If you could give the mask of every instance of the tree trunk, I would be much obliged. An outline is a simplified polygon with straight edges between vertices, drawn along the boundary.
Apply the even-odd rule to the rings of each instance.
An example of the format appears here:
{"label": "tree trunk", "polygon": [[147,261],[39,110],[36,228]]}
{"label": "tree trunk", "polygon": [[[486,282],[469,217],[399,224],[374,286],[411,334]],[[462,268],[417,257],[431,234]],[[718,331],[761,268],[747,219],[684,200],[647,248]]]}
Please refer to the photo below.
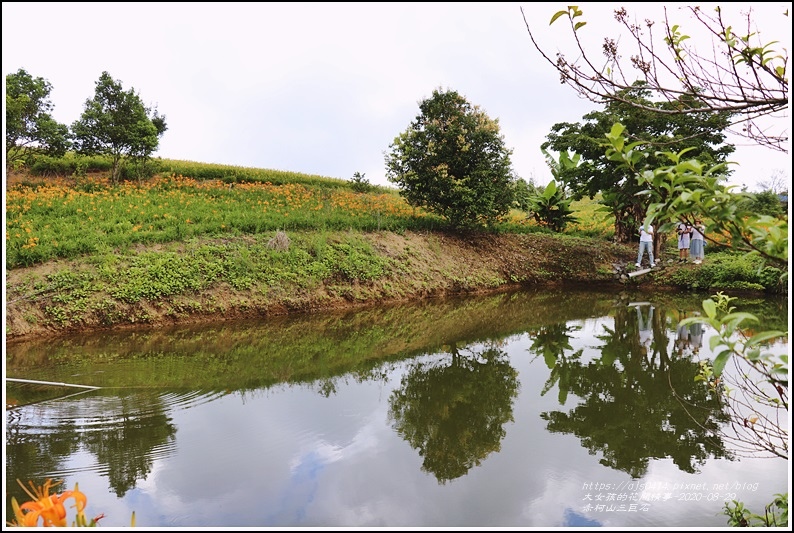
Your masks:
{"label": "tree trunk", "polygon": [[[646,209],[645,205],[636,204],[627,206],[619,212],[615,214],[615,240],[620,243],[624,244],[634,242],[638,242],[638,236],[639,232],[638,227],[644,221]],[[656,250],[656,240],[654,231],[654,250]]]}
{"label": "tree trunk", "polygon": [[631,218],[626,215],[626,213],[615,213],[615,238],[616,242],[625,244],[632,242],[637,235],[637,228],[628,220]]}
{"label": "tree trunk", "polygon": [[120,156],[116,154],[113,155],[111,177],[111,181],[114,185],[118,183],[118,180],[120,168]]}

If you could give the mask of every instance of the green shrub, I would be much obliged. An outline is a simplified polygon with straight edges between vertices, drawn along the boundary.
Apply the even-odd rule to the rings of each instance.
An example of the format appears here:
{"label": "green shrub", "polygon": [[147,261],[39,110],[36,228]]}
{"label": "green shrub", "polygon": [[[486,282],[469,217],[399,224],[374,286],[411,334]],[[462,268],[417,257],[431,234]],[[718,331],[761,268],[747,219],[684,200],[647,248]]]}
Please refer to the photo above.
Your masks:
{"label": "green shrub", "polygon": [[33,155],[30,159],[28,163],[31,174],[38,176],[50,177],[59,176],[73,176],[71,175],[83,176],[88,172],[103,172],[112,170],[112,162],[107,156],[86,156],[69,152],[63,157],[55,157],[39,154]]}
{"label": "green shrub", "polygon": [[384,274],[388,263],[386,259],[377,255],[371,245],[362,241],[353,240],[346,242],[333,244],[328,252],[324,261],[332,271],[346,281],[368,281],[376,279]]}
{"label": "green shrub", "polygon": [[361,193],[366,193],[371,191],[372,187],[369,180],[365,178],[365,174],[356,171],[351,179],[351,187],[354,192]]}
{"label": "green shrub", "polygon": [[679,287],[695,290],[715,290],[724,289],[747,290],[758,290],[769,293],[779,293],[783,290],[786,273],[777,268],[766,265],[759,256],[751,254],[740,254],[725,252],[708,255],[704,263],[696,267],[679,269],[670,274],[670,281]]}
{"label": "green shrub", "polygon": [[162,297],[201,289],[220,274],[217,268],[205,268],[208,264],[196,257],[184,256],[173,253],[145,253],[135,258],[131,265],[120,277],[119,284],[111,290],[111,296],[127,303],[132,303],[142,300],[155,300]]}

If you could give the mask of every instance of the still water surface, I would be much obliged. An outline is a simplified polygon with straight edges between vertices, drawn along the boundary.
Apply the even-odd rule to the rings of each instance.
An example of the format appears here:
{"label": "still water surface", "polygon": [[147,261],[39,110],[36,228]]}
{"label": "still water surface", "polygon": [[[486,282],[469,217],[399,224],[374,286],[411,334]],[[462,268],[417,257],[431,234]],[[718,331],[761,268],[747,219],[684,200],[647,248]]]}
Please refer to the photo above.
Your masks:
{"label": "still water surface", "polygon": [[[6,377],[101,387],[95,390],[6,383],[6,402],[18,405],[6,412],[6,495],[26,499],[14,480],[63,479],[69,489],[76,483],[88,496],[87,516],[105,513],[101,526],[126,526],[134,510],[138,527],[724,527],[723,500],[736,498],[758,511],[789,484],[788,460],[737,456],[725,434],[727,415],[694,378],[700,360],[710,358],[708,329],[677,330],[678,319],[698,311],[703,296],[568,291],[521,292],[336,313],[164,330],[98,334],[6,346]],[[786,301],[739,299],[735,306],[764,317],[767,329],[787,329]]]}

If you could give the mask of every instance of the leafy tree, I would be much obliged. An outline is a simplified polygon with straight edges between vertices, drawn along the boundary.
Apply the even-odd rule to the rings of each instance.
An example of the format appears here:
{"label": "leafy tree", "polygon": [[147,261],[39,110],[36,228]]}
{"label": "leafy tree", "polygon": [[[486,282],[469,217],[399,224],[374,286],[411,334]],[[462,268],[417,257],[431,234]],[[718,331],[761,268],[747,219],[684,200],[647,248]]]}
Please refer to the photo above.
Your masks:
{"label": "leafy tree", "polygon": [[101,75],[96,85],[94,98],[86,100],[83,114],[80,119],[71,125],[78,153],[90,155],[102,154],[112,158],[112,181],[118,181],[122,161],[126,159],[140,163],[145,162],[158,146],[160,138],[167,128],[164,116],[158,114],[156,109],[147,108],[134,90],[124,91],[120,82],[115,80],[105,71]]}
{"label": "leafy tree", "polygon": [[[619,64],[622,58],[612,37],[605,39],[604,51],[609,62],[603,73],[589,57],[577,33],[585,24],[582,11],[575,5],[552,15],[551,24],[566,17],[583,59],[572,63],[561,55],[557,61],[550,61],[565,83],[572,85],[580,94],[606,101],[629,105],[665,117],[692,114],[742,114],[745,121],[745,134],[760,144],[786,151],[786,143],[777,143],[773,134],[757,135],[752,127],[753,119],[787,109],[788,103],[787,58],[774,51],[772,43],[755,47],[758,35],[737,36],[722,20],[720,8],[716,10],[716,19],[710,19],[698,7],[690,8],[725,54],[701,54],[685,45],[689,37],[681,34],[679,27],[665,20],[666,45],[676,65],[668,64],[648,41],[641,27],[629,24],[625,9],[615,11],[616,19],[627,27],[644,54],[630,57],[631,67]],[[739,251],[758,253],[785,270],[788,264],[788,233],[787,218],[778,218],[747,211],[747,194],[737,194],[721,183],[726,171],[726,164],[698,160],[687,154],[694,148],[672,146],[669,150],[650,153],[647,141],[618,121],[606,136],[608,142],[607,157],[635,176],[650,202],[645,222],[661,221],[658,233],[670,230],[676,219],[703,217],[707,222],[706,232],[729,238],[731,246]],[[667,98],[673,105],[663,107],[650,105],[629,97],[627,90],[636,87],[638,81],[652,93]],[[639,69],[639,79],[627,83],[626,75],[633,69]],[[549,59],[536,42],[530,30],[530,38],[544,57]],[[661,71],[677,74],[669,78],[660,76]],[[708,74],[712,68],[725,76]],[[650,33],[654,21],[645,21]],[[751,12],[746,15],[751,26]],[[695,128],[693,136],[701,132]]]}
{"label": "leafy tree", "polygon": [[[665,102],[657,103],[649,102],[650,92],[641,82],[621,94],[622,100],[606,100],[604,111],[596,111],[586,114],[582,123],[555,123],[542,146],[544,152],[550,148],[559,152],[570,150],[582,157],[579,165],[559,169],[560,178],[572,192],[573,199],[580,199],[586,196],[593,198],[600,193],[601,197],[599,201],[615,219],[615,236],[618,242],[629,242],[636,237],[638,228],[644,219],[651,198],[641,193],[647,189],[637,175],[635,170],[607,158],[605,151],[605,136],[616,122],[622,123],[639,140],[645,141],[636,148],[645,152],[643,163],[649,167],[655,167],[667,162],[662,151],[689,149],[689,155],[705,164],[712,165],[723,162],[734,150],[734,146],[725,144],[725,131],[729,122],[729,114],[704,112],[684,115],[668,115],[661,112],[672,105]],[[659,257],[660,233],[656,231],[654,253]],[[643,108],[633,106],[626,101],[643,103]],[[649,112],[649,108],[658,109],[657,113]]]}
{"label": "leafy tree", "polygon": [[364,193],[369,192],[372,188],[372,186],[367,178],[365,178],[365,173],[355,172],[352,177],[350,181],[352,190],[358,193]]}
{"label": "leafy tree", "polygon": [[529,201],[532,195],[536,194],[538,190],[532,179],[528,181],[522,178],[517,177],[513,184],[514,192],[514,207],[523,211],[527,210],[529,205]]}
{"label": "leafy tree", "polygon": [[510,158],[512,151],[506,148],[499,129],[498,120],[492,120],[480,108],[469,103],[463,96],[452,90],[443,91],[436,89],[431,98],[420,102],[420,113],[405,132],[396,137],[390,147],[392,152],[386,155],[387,179],[399,186],[401,194],[411,206],[424,207],[448,220],[453,227],[491,226],[508,212],[514,201],[513,175]]}
{"label": "leafy tree", "polygon": [[40,77],[34,78],[26,71],[20,68],[17,72],[6,76],[6,163],[8,168],[26,160],[33,149],[47,155],[58,157],[63,156],[70,147],[69,131],[67,126],[57,122],[49,115],[53,108],[50,98],[52,87],[48,81]]}
{"label": "leafy tree", "polygon": [[758,193],[750,193],[750,197],[748,200],[747,210],[755,213],[777,217],[782,217],[785,213],[778,194],[769,189]]}
{"label": "leafy tree", "polygon": [[671,231],[680,218],[694,224],[695,218],[703,217],[706,224],[706,239],[716,243],[715,236],[726,239],[729,246],[738,251],[758,254],[787,273],[788,261],[788,217],[776,217],[754,211],[753,194],[732,192],[735,187],[722,184],[725,165],[721,164],[709,167],[694,159],[686,159],[686,149],[678,153],[666,152],[658,154],[668,159],[668,165],[650,169],[644,162],[645,154],[638,146],[641,142],[629,143],[625,135],[625,127],[618,122],[606,137],[610,144],[606,154],[611,160],[621,162],[639,177],[651,202],[648,207],[646,222],[661,221],[659,232]]}
{"label": "leafy tree", "polygon": [[556,182],[552,180],[544,190],[531,196],[528,203],[526,210],[536,221],[540,225],[548,228],[556,232],[562,232],[569,223],[576,222],[577,219],[572,215],[573,211],[570,207],[572,200],[566,197],[563,187],[558,187]]}

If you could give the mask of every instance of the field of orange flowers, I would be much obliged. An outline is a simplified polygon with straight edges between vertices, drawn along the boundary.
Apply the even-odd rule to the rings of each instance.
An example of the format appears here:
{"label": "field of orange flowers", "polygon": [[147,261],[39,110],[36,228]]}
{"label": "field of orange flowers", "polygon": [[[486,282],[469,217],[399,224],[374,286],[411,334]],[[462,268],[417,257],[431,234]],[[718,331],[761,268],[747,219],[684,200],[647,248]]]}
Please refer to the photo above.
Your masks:
{"label": "field of orange flowers", "polygon": [[[33,265],[57,258],[69,258],[88,253],[104,252],[137,244],[167,243],[202,236],[244,235],[272,231],[309,230],[398,231],[435,229],[443,226],[441,219],[420,209],[409,206],[396,191],[359,193],[348,187],[326,187],[292,183],[275,185],[270,183],[228,183],[218,180],[199,180],[182,176],[164,176],[145,181],[111,185],[106,178],[82,178],[76,182],[72,179],[54,178],[32,182],[8,183],[6,197],[6,267],[11,268]],[[571,225],[565,233],[606,235],[611,229],[611,222],[589,215],[588,210],[595,212],[597,205],[583,202],[580,223]],[[506,218],[503,229],[507,231],[526,231],[535,225],[523,212],[514,211]]]}
{"label": "field of orange flowers", "polygon": [[6,240],[8,268],[30,265],[56,258],[64,258],[131,245],[177,241],[196,236],[236,235],[278,230],[323,229],[331,230],[348,229],[363,231],[428,227],[440,223],[436,218],[411,207],[396,193],[363,194],[344,189],[316,188],[298,184],[273,185],[268,183],[227,184],[217,180],[197,181],[189,177],[157,177],[141,183],[129,182],[112,186],[104,179],[84,179],[77,186],[62,179],[51,179],[32,186],[28,184],[9,186],[6,196]]}

